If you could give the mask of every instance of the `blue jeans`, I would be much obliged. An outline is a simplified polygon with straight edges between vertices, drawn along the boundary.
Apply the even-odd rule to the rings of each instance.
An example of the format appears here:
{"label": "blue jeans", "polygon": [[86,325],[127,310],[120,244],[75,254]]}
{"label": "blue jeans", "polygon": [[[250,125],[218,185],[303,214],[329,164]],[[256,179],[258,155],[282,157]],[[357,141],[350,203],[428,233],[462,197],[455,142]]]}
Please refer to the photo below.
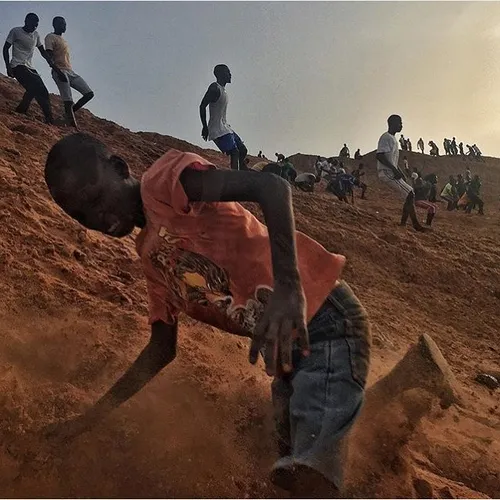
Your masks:
{"label": "blue jeans", "polygon": [[345,438],[361,409],[369,363],[371,338],[369,324],[365,310],[346,282],[340,282],[308,325],[311,348],[311,355],[302,358],[298,350],[294,352],[294,370],[291,375],[273,379],[272,392],[280,457],[273,467],[273,476],[279,477],[282,472],[287,472],[281,477],[292,477],[296,465],[306,466],[318,472],[338,489],[342,487],[342,468],[345,449]]}

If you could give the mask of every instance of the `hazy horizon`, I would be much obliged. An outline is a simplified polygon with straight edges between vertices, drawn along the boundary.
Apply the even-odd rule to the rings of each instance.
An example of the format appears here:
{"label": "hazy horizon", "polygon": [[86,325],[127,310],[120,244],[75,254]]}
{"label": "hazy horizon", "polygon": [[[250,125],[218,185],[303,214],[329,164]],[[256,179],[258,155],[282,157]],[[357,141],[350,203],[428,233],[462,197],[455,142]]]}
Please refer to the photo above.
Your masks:
{"label": "hazy horizon", "polygon": [[[22,26],[26,12],[36,12],[40,18],[39,32],[42,39],[51,31],[52,17],[62,14],[69,25],[65,36],[70,46],[73,70],[84,77],[97,95],[87,108],[94,113],[133,130],[152,131],[177,137],[203,147],[217,148],[213,143],[202,141],[198,106],[207,87],[214,79],[212,69],[218,62],[229,65],[234,79],[227,87],[229,96],[228,121],[255,156],[260,149],[271,159],[275,152],[336,155],[346,142],[352,153],[359,147],[363,154],[374,149],[391,113],[403,116],[403,134],[411,139],[415,150],[418,139],[434,140],[441,149],[444,136],[468,143],[476,143],[485,155],[500,156],[500,147],[497,143],[499,96],[500,68],[496,61],[500,53],[500,4],[489,2],[90,2],[0,2],[0,37],[3,44],[11,27]],[[58,93],[46,63],[36,51],[33,62],[51,93]]]}

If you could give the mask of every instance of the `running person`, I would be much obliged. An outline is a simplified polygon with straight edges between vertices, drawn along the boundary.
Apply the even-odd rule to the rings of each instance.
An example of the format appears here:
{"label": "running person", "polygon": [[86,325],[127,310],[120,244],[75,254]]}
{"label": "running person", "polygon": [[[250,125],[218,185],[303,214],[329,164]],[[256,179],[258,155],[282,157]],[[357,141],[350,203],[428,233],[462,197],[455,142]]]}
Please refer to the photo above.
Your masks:
{"label": "running person", "polygon": [[[226,120],[226,116],[228,100],[226,89],[226,84],[231,83],[231,73],[229,69],[226,65],[217,65],[214,69],[214,74],[217,81],[212,83],[205,94],[200,105],[200,116],[202,124],[202,136],[204,140],[213,140],[222,153],[230,156],[232,170],[247,170],[245,161],[248,151],[240,137],[234,132]],[[207,126],[206,113],[206,107],[209,106],[210,118]]]}
{"label": "running person", "polygon": [[398,115],[391,115],[388,119],[388,132],[385,132],[379,139],[376,158],[377,158],[377,167],[379,179],[398,192],[404,200],[402,212],[401,225],[405,227],[409,216],[411,220],[414,228],[417,232],[426,230],[419,222],[416,214],[414,190],[405,180],[405,176],[398,166],[399,154],[398,143],[394,135],[402,130],[402,118]]}
{"label": "running person", "polygon": [[[37,15],[33,13],[28,13],[25,19],[25,23],[23,27],[15,27],[9,33],[3,48],[3,55],[8,76],[16,79],[26,91],[21,101],[17,107],[15,112],[26,114],[33,98],[37,101],[43,112],[46,124],[53,124],[53,119],[50,100],[49,93],[40,76],[32,65],[32,60],[35,48],[38,48],[41,54],[57,74],[64,80],[67,77],[52,63],[43,46],[39,35],[36,30],[39,23],[39,19]],[[9,51],[12,46],[12,60],[10,57]]]}
{"label": "running person", "polygon": [[[311,238],[295,230],[291,191],[288,184],[277,176],[250,171],[240,172],[217,168],[199,155],[171,150],[145,171],[141,183],[132,177],[125,161],[110,152],[103,143],[85,134],[73,134],[61,139],[49,152],[45,168],[45,180],[54,199],[67,213],[88,228],[116,237],[125,237],[137,226],[142,229],[135,242],[147,282],[149,300],[150,342],[127,371],[96,404],[82,415],[53,427],[49,431],[52,438],[66,441],[89,430],[113,410],[132,397],[176,357],[178,317],[181,312],[230,333],[251,338],[250,362],[255,363],[262,348],[267,373],[274,377],[272,393],[280,458],[273,467],[271,480],[299,497],[337,498],[342,484],[345,438],[361,409],[369,361],[370,333],[366,312],[348,285],[339,279],[345,258],[329,252]],[[237,201],[258,202],[262,210],[267,228]]]}
{"label": "running person", "polygon": [[[73,71],[70,61],[69,47],[62,35],[66,32],[66,20],[62,17],[58,16],[53,19],[53,24],[54,32],[45,36],[45,48],[50,58],[57,67],[59,72],[52,70],[52,76],[59,90],[61,98],[64,103],[65,114],[68,124],[76,128],[77,126],[74,114],[77,111],[90,101],[95,95],[84,79]],[[71,88],[77,90],[82,96],[76,104],[73,104],[73,100]],[[64,74],[66,78],[61,81],[60,73]]]}

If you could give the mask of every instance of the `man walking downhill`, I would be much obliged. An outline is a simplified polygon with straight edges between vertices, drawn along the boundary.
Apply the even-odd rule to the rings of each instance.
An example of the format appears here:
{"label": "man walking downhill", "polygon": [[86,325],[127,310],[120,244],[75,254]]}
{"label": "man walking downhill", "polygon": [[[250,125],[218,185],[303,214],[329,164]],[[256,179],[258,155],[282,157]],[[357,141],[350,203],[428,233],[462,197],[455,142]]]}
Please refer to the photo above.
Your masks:
{"label": "man walking downhill", "polygon": [[[247,170],[245,159],[247,155],[247,149],[240,138],[232,129],[226,120],[226,115],[228,100],[226,89],[226,84],[231,82],[231,73],[229,69],[226,65],[217,65],[214,69],[214,74],[217,81],[212,83],[205,94],[200,105],[200,116],[202,124],[202,136],[204,140],[213,140],[222,153],[223,152],[231,158],[231,169],[236,170]],[[210,116],[207,126],[206,111],[207,105],[209,108]]]}
{"label": "man walking downhill", "polygon": [[[72,127],[77,128],[77,124],[75,118],[74,113],[80,109],[91,100],[95,95],[83,78],[73,71],[70,61],[69,47],[62,35],[66,32],[66,20],[62,17],[58,16],[53,19],[53,24],[54,32],[49,34],[45,38],[45,48],[50,58],[60,71],[52,70],[52,76],[59,90],[61,98],[64,102],[64,106],[67,123]],[[73,104],[71,88],[75,89],[83,95],[76,104]],[[60,79],[60,73],[64,73],[65,79]]]}
{"label": "man walking downhill", "polygon": [[[32,65],[32,59],[35,47],[38,48],[41,54],[52,68],[59,76],[63,80],[67,77],[54,65],[48,56],[43,46],[38,33],[36,30],[39,23],[39,19],[37,15],[33,13],[28,13],[25,19],[25,23],[23,27],[15,27],[9,33],[3,48],[3,55],[8,76],[16,79],[26,91],[21,101],[17,107],[15,112],[26,114],[33,98],[37,101],[43,112],[46,124],[53,124],[53,119],[50,101],[49,93],[40,76]],[[9,51],[12,46],[12,59],[10,59]]]}
{"label": "man walking downhill", "polygon": [[416,215],[414,190],[405,180],[405,176],[398,166],[399,154],[398,143],[394,135],[402,130],[402,118],[398,115],[391,115],[388,120],[388,131],[381,135],[378,143],[377,154],[377,167],[379,179],[401,194],[404,199],[401,222],[402,227],[406,225],[409,216],[415,229],[422,232],[426,230],[419,222]]}

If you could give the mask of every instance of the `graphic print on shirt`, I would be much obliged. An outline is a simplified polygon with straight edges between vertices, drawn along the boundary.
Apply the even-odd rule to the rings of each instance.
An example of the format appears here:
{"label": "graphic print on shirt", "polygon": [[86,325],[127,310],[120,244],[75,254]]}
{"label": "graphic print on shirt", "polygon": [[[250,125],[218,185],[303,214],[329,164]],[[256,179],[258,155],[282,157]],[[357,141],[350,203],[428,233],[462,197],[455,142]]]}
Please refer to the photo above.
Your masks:
{"label": "graphic print on shirt", "polygon": [[247,299],[245,304],[235,304],[230,287],[230,277],[228,272],[203,255],[183,249],[178,246],[183,240],[179,237],[171,234],[162,226],[158,234],[162,240],[161,246],[148,254],[151,262],[155,268],[159,270],[176,301],[186,305],[193,304],[216,309],[225,314],[230,320],[250,334],[252,333],[265,308],[272,293],[272,288],[265,285],[260,285],[255,288],[254,297]]}

